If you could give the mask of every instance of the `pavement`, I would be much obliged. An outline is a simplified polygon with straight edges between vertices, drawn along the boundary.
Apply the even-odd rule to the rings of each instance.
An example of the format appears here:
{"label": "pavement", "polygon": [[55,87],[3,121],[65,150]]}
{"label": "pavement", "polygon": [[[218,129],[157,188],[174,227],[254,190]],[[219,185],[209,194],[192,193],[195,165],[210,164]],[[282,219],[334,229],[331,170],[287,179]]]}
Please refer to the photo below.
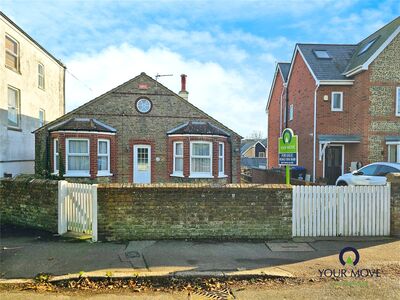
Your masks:
{"label": "pavement", "polygon": [[99,277],[170,276],[274,276],[282,277],[318,276],[318,268],[341,268],[337,255],[345,246],[352,246],[359,250],[361,258],[359,263],[364,267],[380,267],[394,264],[399,266],[400,240],[391,238],[380,238],[313,240],[312,239],[284,241],[273,240],[249,242],[197,241],[171,240],[147,241],[131,241],[124,243],[99,242],[95,243],[85,240],[61,237],[44,232],[2,227],[0,246],[0,282],[17,282],[22,279],[31,279],[40,273],[51,273],[54,280],[77,277],[82,272],[87,276]]}

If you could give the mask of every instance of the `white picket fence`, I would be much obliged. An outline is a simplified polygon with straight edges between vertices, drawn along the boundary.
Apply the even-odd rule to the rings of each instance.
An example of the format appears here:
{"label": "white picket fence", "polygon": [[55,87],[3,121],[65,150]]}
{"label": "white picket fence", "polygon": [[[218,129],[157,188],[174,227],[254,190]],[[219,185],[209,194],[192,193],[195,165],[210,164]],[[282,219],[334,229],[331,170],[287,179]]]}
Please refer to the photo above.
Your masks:
{"label": "white picket fence", "polygon": [[69,231],[81,233],[92,234],[92,241],[97,241],[97,185],[82,184],[76,183],[69,183],[66,181],[59,181],[58,186],[58,233],[63,234]]}
{"label": "white picket fence", "polygon": [[386,236],[390,234],[390,184],[383,186],[342,186],[338,187],[334,186],[293,186],[292,233],[293,237],[317,237],[348,236]]}

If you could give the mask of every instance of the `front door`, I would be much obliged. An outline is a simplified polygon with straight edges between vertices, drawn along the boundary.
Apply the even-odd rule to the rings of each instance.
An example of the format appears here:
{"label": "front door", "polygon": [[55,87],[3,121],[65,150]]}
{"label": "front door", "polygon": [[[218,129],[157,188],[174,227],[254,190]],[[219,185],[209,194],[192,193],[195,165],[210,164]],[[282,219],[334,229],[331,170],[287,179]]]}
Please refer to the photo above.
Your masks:
{"label": "front door", "polygon": [[343,174],[343,170],[342,169],[343,163],[342,146],[328,146],[325,151],[325,179],[327,179],[328,186],[329,185],[334,185],[336,182],[337,178]]}
{"label": "front door", "polygon": [[151,183],[151,145],[134,145],[134,151],[133,156],[134,154],[133,165],[133,183]]}

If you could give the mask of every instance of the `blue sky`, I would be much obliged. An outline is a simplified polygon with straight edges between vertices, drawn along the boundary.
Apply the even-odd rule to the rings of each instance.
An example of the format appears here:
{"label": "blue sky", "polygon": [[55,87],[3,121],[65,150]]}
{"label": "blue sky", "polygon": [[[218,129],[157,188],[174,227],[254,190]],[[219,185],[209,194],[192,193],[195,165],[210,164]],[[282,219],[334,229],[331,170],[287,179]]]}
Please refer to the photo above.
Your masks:
{"label": "blue sky", "polygon": [[179,92],[179,76],[182,72],[188,75],[189,100],[245,137],[254,131],[266,132],[265,106],[271,83],[276,61],[290,61],[295,42],[338,43],[356,43],[399,15],[400,11],[400,1],[353,1],[349,0],[267,1],[99,1],[37,1],[1,0],[0,9],[55,56],[67,64],[67,109],[68,111],[144,71],[149,75],[164,74],[174,74],[174,77],[164,77],[160,81],[174,91]]}

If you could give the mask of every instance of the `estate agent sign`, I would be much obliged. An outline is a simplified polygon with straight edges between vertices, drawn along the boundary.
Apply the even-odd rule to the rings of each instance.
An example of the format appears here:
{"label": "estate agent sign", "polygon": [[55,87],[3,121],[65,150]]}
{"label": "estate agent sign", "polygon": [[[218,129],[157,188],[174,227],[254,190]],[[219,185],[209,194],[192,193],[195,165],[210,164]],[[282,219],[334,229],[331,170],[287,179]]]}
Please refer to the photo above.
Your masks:
{"label": "estate agent sign", "polygon": [[298,136],[294,134],[292,129],[286,127],[282,133],[282,137],[279,138],[278,155],[278,159],[279,165],[286,166],[298,166]]}

